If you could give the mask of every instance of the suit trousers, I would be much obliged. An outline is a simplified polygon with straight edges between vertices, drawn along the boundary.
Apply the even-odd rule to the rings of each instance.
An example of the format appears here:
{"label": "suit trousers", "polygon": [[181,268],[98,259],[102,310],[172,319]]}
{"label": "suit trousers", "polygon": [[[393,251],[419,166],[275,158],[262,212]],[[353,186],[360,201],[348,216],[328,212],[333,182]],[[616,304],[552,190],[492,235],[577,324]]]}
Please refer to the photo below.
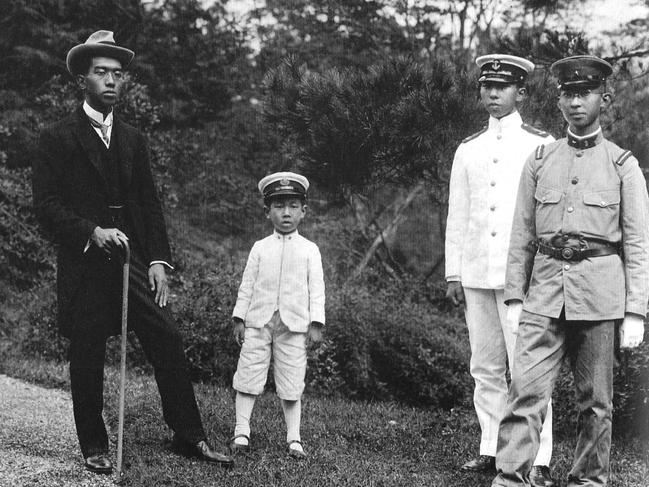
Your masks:
{"label": "suit trousers", "polygon": [[568,487],[585,486],[606,486],[608,479],[611,436],[615,321],[566,321],[563,312],[558,320],[523,311],[521,318],[515,356],[515,366],[508,401],[507,410],[500,427],[496,463],[498,474],[492,486],[530,486],[528,476],[539,445],[539,435],[547,410],[546,406],[550,397],[564,357],[568,356],[574,379],[578,411],[577,441],[572,468],[569,473]]}
{"label": "suit trousers", "polygon": [[[465,313],[471,349],[470,372],[475,381],[474,398],[474,405],[481,429],[480,455],[496,456],[499,426],[507,405],[508,386],[506,380],[507,365],[512,371],[516,365],[513,360],[517,336],[517,329],[506,322],[507,307],[504,302],[503,290],[495,289],[464,288],[466,302]],[[548,400],[548,410],[541,433],[540,446],[533,465],[549,465],[552,452],[552,404]]]}
{"label": "suit trousers", "polygon": [[[107,337],[115,330],[115,322],[120,323],[122,296],[121,263],[103,260],[101,264],[93,266],[94,271],[102,270],[99,274],[91,273],[86,278],[98,281],[97,286],[87,282],[78,293],[80,304],[76,317],[76,327],[71,337],[69,352],[71,387],[75,422],[81,450],[84,457],[108,451],[108,437],[102,416],[103,404],[103,373]],[[152,364],[161,399],[164,420],[180,439],[192,444],[204,439],[205,435],[191,382],[181,336],[175,322],[167,309],[156,305],[148,283],[148,268],[133,251],[130,269],[128,323],[130,331],[134,331],[148,360]],[[93,309],[84,309],[84,302],[93,303]]]}

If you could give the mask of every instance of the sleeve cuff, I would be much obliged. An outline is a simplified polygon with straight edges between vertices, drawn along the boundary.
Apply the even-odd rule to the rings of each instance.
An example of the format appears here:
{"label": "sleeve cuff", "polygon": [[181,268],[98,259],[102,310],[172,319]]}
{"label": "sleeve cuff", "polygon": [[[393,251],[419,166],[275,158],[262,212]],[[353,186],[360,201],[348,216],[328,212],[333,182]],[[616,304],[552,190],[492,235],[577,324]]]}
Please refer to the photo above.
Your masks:
{"label": "sleeve cuff", "polygon": [[642,307],[630,306],[628,304],[625,310],[625,315],[627,314],[631,314],[636,315],[643,318],[643,320],[646,316],[646,308]]}
{"label": "sleeve cuff", "polygon": [[524,297],[514,296],[505,296],[505,299],[503,300],[504,304],[508,306],[514,301],[518,301],[522,303],[524,303]]}
{"label": "sleeve cuff", "polygon": [[165,261],[157,260],[155,261],[151,261],[149,265],[149,267],[150,267],[155,264],[162,264],[171,270],[172,270],[175,268],[168,263]]}

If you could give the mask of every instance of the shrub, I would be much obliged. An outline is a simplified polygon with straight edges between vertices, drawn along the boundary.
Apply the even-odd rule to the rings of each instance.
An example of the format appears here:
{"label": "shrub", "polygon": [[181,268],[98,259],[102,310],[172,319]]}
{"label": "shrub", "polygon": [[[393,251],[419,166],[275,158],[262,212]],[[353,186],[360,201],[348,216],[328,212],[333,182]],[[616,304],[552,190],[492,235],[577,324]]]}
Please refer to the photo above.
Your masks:
{"label": "shrub", "polygon": [[230,322],[240,278],[245,260],[233,264],[229,259],[211,259],[201,262],[180,262],[180,267],[188,266],[173,275],[177,280],[174,289],[174,315],[180,324],[185,340],[186,354],[195,378],[212,381],[222,384],[229,384],[235,371],[238,358],[238,347],[233,340]]}
{"label": "shrub", "polygon": [[0,319],[0,326],[3,332],[13,344],[12,352],[25,356],[57,360],[61,361],[66,359],[66,340],[59,335],[56,324],[56,307],[54,282],[48,279],[46,283],[21,293],[19,303],[6,303],[5,310],[13,310],[22,304],[22,313],[6,313],[4,319]]}
{"label": "shrub", "polygon": [[464,402],[471,389],[471,380],[468,374],[468,348],[466,339],[460,336],[464,329],[420,299],[415,288],[405,285],[401,287],[391,283],[380,286],[359,282],[353,282],[329,289],[327,310],[328,316],[327,334],[333,345],[331,353],[339,368],[339,374],[351,395],[366,399],[397,399],[408,403],[450,408]]}

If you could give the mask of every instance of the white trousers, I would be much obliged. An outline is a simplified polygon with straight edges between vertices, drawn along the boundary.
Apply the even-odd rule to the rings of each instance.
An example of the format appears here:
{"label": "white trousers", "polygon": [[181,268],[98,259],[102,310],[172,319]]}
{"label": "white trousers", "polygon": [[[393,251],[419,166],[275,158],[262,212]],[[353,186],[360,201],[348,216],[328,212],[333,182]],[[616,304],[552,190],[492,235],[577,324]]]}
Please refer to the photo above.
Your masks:
{"label": "white trousers", "polygon": [[[474,404],[481,430],[480,455],[496,456],[499,425],[506,409],[508,390],[506,379],[507,364],[512,369],[516,366],[513,362],[518,323],[508,326],[506,319],[507,307],[504,303],[503,290],[464,288],[466,302],[465,309],[465,316],[468,329],[471,351],[470,372],[475,381]],[[552,452],[552,410],[550,401],[540,437],[540,447],[534,465],[549,465]]]}

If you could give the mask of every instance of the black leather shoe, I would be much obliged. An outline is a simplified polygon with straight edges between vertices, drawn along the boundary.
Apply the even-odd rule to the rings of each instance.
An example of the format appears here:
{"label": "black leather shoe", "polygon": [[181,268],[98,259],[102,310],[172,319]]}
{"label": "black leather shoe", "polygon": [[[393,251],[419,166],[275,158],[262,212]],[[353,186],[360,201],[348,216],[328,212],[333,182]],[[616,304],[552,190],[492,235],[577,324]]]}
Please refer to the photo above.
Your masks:
{"label": "black leather shoe", "polygon": [[90,456],[85,459],[85,468],[92,472],[99,474],[108,474],[112,473],[112,463],[106,454],[96,454]]}
{"label": "black leather shoe", "polygon": [[296,460],[304,460],[307,458],[307,454],[302,450],[299,450],[291,448],[292,444],[296,443],[302,446],[302,445],[301,441],[297,440],[293,440],[287,443],[287,450],[288,456]]}
{"label": "black leather shoe", "polygon": [[222,466],[227,468],[231,468],[234,464],[234,460],[231,456],[220,453],[216,451],[204,440],[202,440],[195,445],[196,455],[199,459],[210,462],[216,463]]}
{"label": "black leather shoe", "polygon": [[533,466],[530,472],[529,477],[530,482],[533,487],[555,487],[555,482],[551,476],[549,466]]}
{"label": "black leather shoe", "polygon": [[496,473],[495,462],[495,457],[491,456],[484,455],[480,455],[480,456],[466,463],[459,469],[466,472]]}
{"label": "black leather shoe", "polygon": [[230,468],[234,466],[234,461],[232,457],[218,452],[211,447],[206,440],[202,440],[194,445],[192,445],[179,439],[175,434],[172,440],[171,449],[177,453],[187,457],[191,457],[214,463],[226,468]]}

